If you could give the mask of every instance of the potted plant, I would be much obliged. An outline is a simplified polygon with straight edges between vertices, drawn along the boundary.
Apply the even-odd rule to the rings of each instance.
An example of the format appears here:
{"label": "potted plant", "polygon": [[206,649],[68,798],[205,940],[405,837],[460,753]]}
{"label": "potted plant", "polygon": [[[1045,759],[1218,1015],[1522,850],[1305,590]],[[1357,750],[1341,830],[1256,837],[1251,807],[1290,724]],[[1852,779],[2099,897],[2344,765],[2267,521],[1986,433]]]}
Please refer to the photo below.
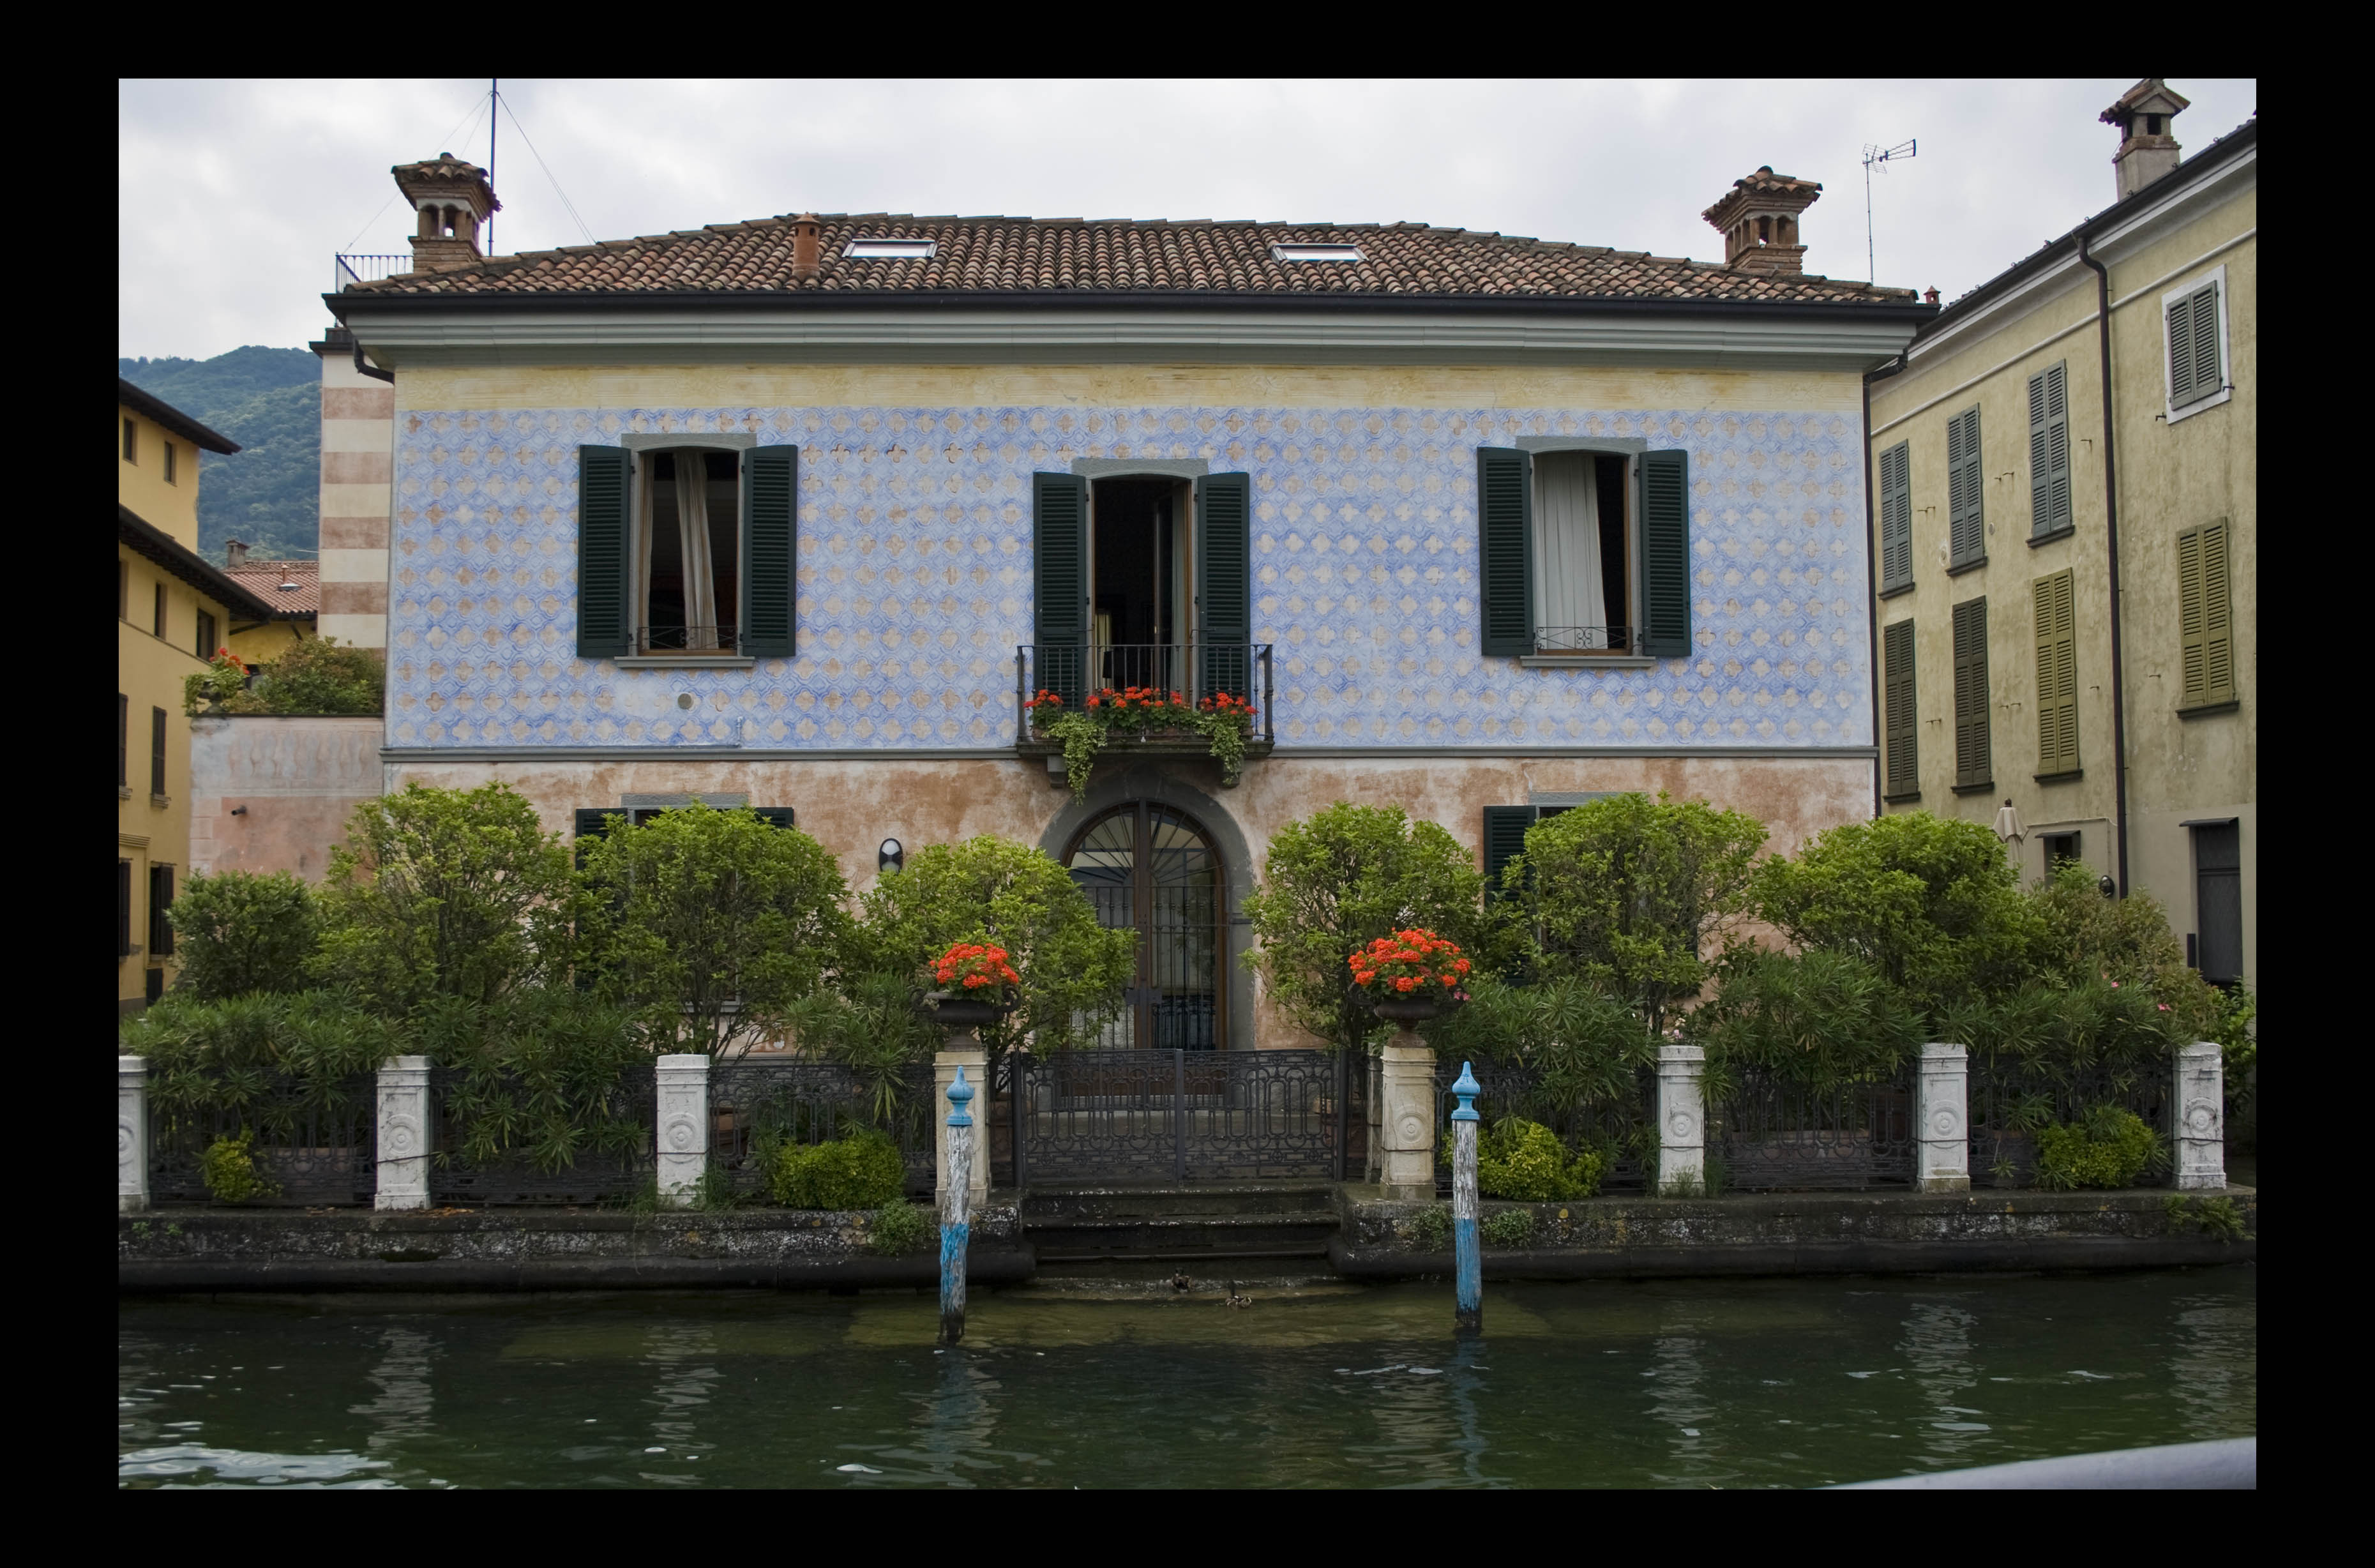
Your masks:
{"label": "potted plant", "polygon": [[939,1022],[951,1029],[970,1029],[993,1021],[1014,1009],[1021,979],[1004,947],[962,940],[952,944],[931,964],[933,978],[940,990],[928,997]]}
{"label": "potted plant", "polygon": [[1471,964],[1459,945],[1424,928],[1412,928],[1376,940],[1347,957],[1353,984],[1362,992],[1365,1003],[1378,1017],[1406,1029],[1437,1017],[1468,999],[1466,985]]}
{"label": "potted plant", "polygon": [[1160,740],[1201,737],[1210,753],[1222,768],[1223,787],[1235,785],[1241,773],[1252,731],[1255,708],[1249,698],[1223,692],[1210,695],[1192,704],[1182,690],[1137,686],[1101,688],[1087,694],[1080,711],[1068,710],[1060,693],[1042,688],[1025,705],[1035,735],[1063,747],[1068,784],[1077,798],[1084,796],[1097,753],[1115,737]]}

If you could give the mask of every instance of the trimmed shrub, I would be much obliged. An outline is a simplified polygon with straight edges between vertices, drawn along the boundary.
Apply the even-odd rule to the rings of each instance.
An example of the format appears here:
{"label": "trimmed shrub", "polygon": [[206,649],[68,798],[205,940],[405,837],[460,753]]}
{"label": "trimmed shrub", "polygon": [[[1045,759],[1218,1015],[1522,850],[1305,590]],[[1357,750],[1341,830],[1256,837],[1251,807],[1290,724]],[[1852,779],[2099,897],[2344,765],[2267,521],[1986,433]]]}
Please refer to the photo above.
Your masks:
{"label": "trimmed shrub", "polygon": [[183,968],[177,988],[199,999],[213,1000],[258,993],[285,994],[306,989],[304,968],[319,942],[319,921],[311,887],[285,870],[267,875],[229,870],[191,876],[169,912]]}
{"label": "trimmed shrub", "polygon": [[1530,1208],[1513,1208],[1499,1211],[1484,1220],[1480,1227],[1480,1239],[1485,1246],[1505,1250],[1520,1249],[1531,1244],[1536,1235],[1537,1217]]}
{"label": "trimmed shrub", "polygon": [[791,1208],[844,1211],[880,1209],[900,1199],[904,1182],[904,1168],[898,1149],[886,1134],[868,1127],[836,1141],[817,1145],[787,1145],[778,1151],[771,1175],[771,1187],[776,1202]]}
{"label": "trimmed shrub", "polygon": [[218,1202],[237,1205],[260,1197],[278,1197],[281,1189],[264,1176],[257,1167],[252,1154],[254,1130],[242,1128],[237,1136],[217,1138],[201,1156],[201,1173],[206,1187]]}
{"label": "trimmed shrub", "polygon": [[1596,1192],[1605,1166],[1602,1155],[1591,1149],[1571,1155],[1549,1127],[1512,1116],[1479,1130],[1479,1187],[1481,1196],[1513,1201],[1556,1201],[1586,1197]]}
{"label": "trimmed shrub", "polygon": [[869,1226],[868,1247],[878,1255],[895,1256],[914,1251],[924,1244],[934,1229],[931,1212],[926,1206],[898,1200],[885,1205],[875,1213]]}
{"label": "trimmed shrub", "polygon": [[2159,1137],[2132,1111],[2103,1105],[2089,1112],[2077,1123],[2043,1127],[2038,1134],[2038,1185],[2050,1189],[2129,1187],[2146,1168],[2162,1157]]}

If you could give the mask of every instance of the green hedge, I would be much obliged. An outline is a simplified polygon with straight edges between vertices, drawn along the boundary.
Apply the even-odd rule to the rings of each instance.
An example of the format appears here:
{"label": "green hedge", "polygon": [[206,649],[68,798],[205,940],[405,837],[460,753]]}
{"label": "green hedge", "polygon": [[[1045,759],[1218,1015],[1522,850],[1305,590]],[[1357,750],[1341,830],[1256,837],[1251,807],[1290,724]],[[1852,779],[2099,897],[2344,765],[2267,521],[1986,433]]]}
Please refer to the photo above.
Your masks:
{"label": "green hedge", "polygon": [[778,1151],[771,1174],[771,1186],[775,1201],[792,1208],[849,1211],[880,1209],[900,1198],[904,1184],[904,1167],[897,1148],[886,1134],[868,1127],[837,1141],[816,1145],[787,1145]]}

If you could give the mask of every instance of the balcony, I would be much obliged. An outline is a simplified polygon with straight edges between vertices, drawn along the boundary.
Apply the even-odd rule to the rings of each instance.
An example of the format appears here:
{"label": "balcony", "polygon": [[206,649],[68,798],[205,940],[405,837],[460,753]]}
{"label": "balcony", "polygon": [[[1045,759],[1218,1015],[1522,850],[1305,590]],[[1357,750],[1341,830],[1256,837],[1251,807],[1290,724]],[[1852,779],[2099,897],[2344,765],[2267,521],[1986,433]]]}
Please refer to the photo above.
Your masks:
{"label": "balcony", "polygon": [[1105,755],[1203,757],[1212,755],[1209,737],[1186,724],[1163,723],[1163,709],[1199,711],[1223,699],[1246,704],[1247,732],[1244,756],[1248,760],[1268,757],[1274,748],[1272,647],[1266,643],[1105,644],[1079,643],[1018,645],[1016,656],[1016,749],[1018,756],[1051,759],[1051,771],[1060,779],[1063,744],[1043,733],[1046,719],[1058,713],[1128,712],[1121,699],[1135,690],[1155,695],[1152,713],[1139,722],[1117,722],[1107,730]]}
{"label": "balcony", "polygon": [[334,256],[334,278],[330,292],[337,293],[360,283],[372,282],[414,270],[414,258],[408,254],[365,254],[339,253]]}

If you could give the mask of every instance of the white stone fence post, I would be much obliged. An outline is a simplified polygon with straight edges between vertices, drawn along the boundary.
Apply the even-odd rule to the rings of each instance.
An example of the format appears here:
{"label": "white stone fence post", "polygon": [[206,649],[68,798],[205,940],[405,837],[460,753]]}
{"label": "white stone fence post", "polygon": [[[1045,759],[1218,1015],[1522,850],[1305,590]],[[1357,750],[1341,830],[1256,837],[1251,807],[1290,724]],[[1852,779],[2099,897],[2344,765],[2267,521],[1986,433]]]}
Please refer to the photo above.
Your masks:
{"label": "white stone fence post", "polygon": [[1657,1112],[1660,1140],[1657,1191],[1662,1196],[1701,1196],[1706,1192],[1705,1138],[1706,1123],[1703,1089],[1704,1048],[1694,1044],[1662,1043],[1658,1047]]}
{"label": "white stone fence post", "polygon": [[2225,1189],[2223,1109],[2223,1055],[2215,1042],[2197,1042],[2180,1046],[2176,1055],[2173,1091],[2176,1165],[2173,1183],[2179,1191],[2216,1191]]}
{"label": "white stone fence post", "polygon": [[418,1055],[391,1056],[378,1069],[377,1085],[375,1210],[418,1210],[431,1207],[430,1173],[431,1114],[429,1057]]}
{"label": "white stone fence post", "polygon": [[1967,1107],[1967,1051],[1961,1043],[1927,1043],[1922,1045],[1917,1082],[1916,1107],[1916,1190],[1924,1193],[1960,1193],[1969,1191],[1969,1131]]}
{"label": "white stone fence post", "polygon": [[119,1055],[119,1213],[144,1212],[149,1206],[148,1109],[147,1104],[148,1067],[144,1056]]}
{"label": "white stone fence post", "polygon": [[656,1186],[663,1207],[686,1208],[695,1205],[705,1179],[709,1141],[709,1058],[704,1053],[660,1055],[656,1064]]}
{"label": "white stone fence post", "polygon": [[[967,1118],[973,1156],[967,1175],[967,1213],[979,1215],[987,1206],[990,1169],[987,1087],[990,1082],[986,1050],[975,1030],[951,1031],[934,1058],[935,1096],[932,1104],[936,1112],[948,1102],[948,1092],[963,1069],[969,1084],[983,1084],[985,1114]],[[946,1214],[951,1178],[947,1139],[944,1135],[934,1138],[936,1164],[935,1211]],[[1014,1092],[1022,1093],[1022,1079],[1018,1072]]]}

